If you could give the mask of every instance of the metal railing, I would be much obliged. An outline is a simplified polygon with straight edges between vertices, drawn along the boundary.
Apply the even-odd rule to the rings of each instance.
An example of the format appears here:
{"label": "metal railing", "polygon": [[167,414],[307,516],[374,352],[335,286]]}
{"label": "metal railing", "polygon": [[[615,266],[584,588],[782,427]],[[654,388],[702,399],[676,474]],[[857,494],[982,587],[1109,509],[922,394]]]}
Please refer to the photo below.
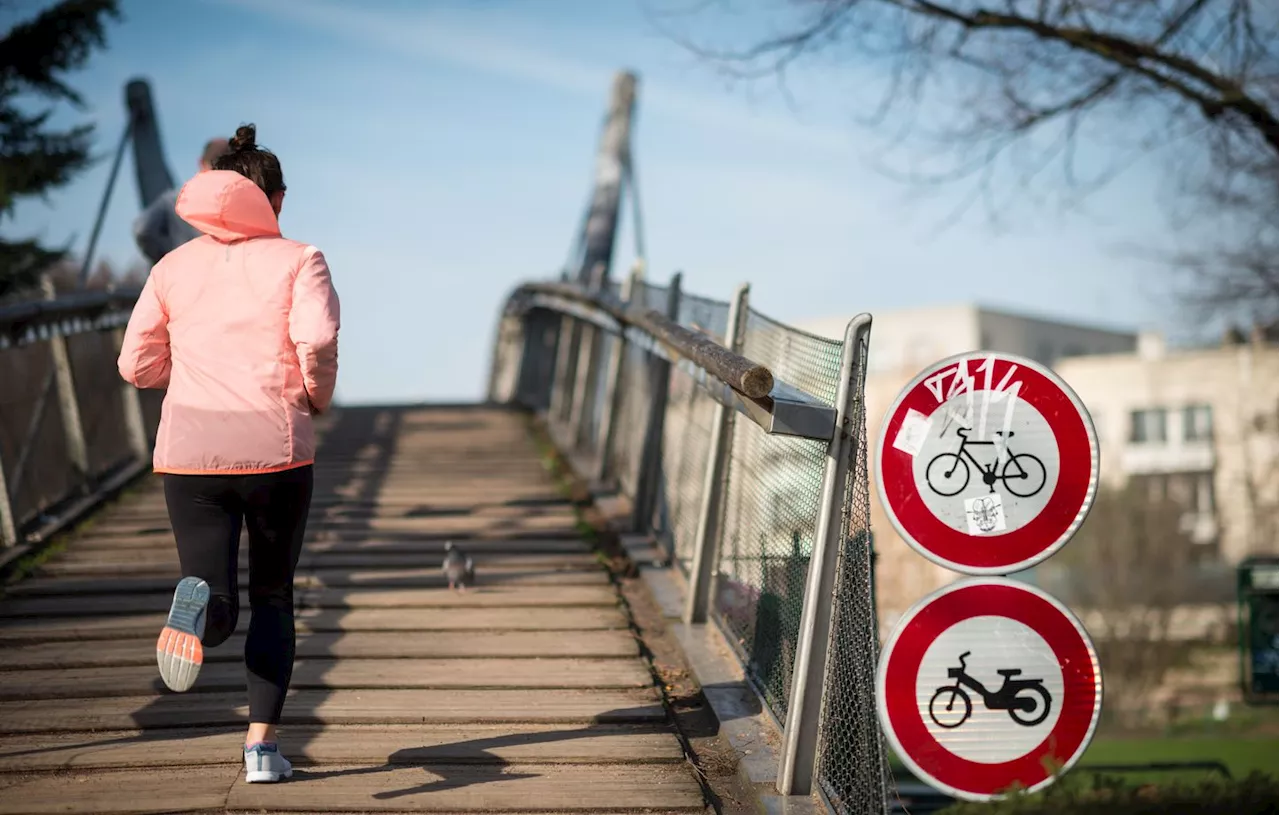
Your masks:
{"label": "metal railing", "polygon": [[637,271],[619,285],[604,285],[598,274],[588,286],[534,282],[517,288],[505,305],[494,344],[489,399],[518,404],[541,413],[559,449],[601,489],[616,490],[631,500],[631,531],[653,536],[686,580],[684,621],[694,624],[712,620],[720,626],[784,735],[777,789],[786,794],[808,794],[815,785],[833,810],[844,813],[885,813],[889,770],[873,702],[878,643],[873,591],[864,386],[871,317],[864,314],[851,320],[842,343],[795,330],[752,309],[746,284],[727,302],[685,294],[679,273],[665,286],[647,283]]}
{"label": "metal railing", "polygon": [[122,334],[139,291],[133,289],[79,293],[43,300],[0,306],[0,547],[0,559],[6,561],[17,546],[43,541],[70,521],[95,507],[101,497],[148,468],[154,429],[158,424],[161,392],[143,393],[120,379],[116,363]]}

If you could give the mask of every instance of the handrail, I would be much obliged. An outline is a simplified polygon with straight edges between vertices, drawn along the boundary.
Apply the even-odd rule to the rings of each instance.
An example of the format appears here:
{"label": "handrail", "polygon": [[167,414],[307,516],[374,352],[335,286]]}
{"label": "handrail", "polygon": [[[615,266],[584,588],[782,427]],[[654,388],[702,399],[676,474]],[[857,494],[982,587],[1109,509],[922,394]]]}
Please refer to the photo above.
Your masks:
{"label": "handrail", "polygon": [[768,396],[773,388],[773,374],[768,368],[731,351],[705,335],[682,326],[655,310],[634,310],[604,293],[594,293],[577,286],[561,283],[530,283],[520,287],[523,291],[553,295],[593,306],[605,312],[619,323],[641,328],[684,358],[691,361],[748,398],[757,399]]}
{"label": "handrail", "polygon": [[836,431],[836,408],[775,377],[768,368],[729,350],[709,337],[679,325],[656,310],[628,308],[626,304],[606,292],[592,292],[575,284],[530,282],[517,287],[506,303],[508,313],[540,308],[569,315],[615,335],[625,335],[628,342],[687,370],[693,377],[695,384],[710,396],[752,420],[769,434],[829,441]]}
{"label": "handrail", "polygon": [[18,347],[45,340],[51,336],[71,334],[113,327],[126,323],[141,289],[129,287],[105,291],[81,292],[67,294],[51,300],[34,300],[0,306],[0,349]]}

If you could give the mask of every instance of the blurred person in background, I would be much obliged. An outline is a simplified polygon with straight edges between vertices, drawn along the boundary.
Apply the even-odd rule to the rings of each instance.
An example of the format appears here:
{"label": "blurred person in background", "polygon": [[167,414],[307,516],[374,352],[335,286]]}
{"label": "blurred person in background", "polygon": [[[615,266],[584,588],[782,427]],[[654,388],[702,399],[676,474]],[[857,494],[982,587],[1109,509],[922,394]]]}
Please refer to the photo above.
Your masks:
{"label": "blurred person in background", "polygon": [[[185,221],[174,211],[179,190],[175,188],[161,195],[146,208],[135,221],[133,227],[135,240],[141,252],[153,265],[175,248],[200,236],[200,232]],[[218,138],[208,140],[197,166],[200,172],[211,170],[216,161],[230,150],[228,138]]]}

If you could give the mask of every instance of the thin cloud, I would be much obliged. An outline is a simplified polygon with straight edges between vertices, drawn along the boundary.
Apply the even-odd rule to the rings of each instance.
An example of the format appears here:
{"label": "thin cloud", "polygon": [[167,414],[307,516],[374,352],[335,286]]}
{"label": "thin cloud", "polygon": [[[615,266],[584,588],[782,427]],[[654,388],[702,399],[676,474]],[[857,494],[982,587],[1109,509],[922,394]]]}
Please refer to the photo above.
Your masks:
{"label": "thin cloud", "polygon": [[[269,4],[248,0],[207,0],[355,39],[499,77],[527,82],[577,95],[602,98],[616,69],[571,59],[494,34],[488,14],[428,12],[391,13],[315,0],[273,0]],[[724,97],[686,91],[641,77],[640,110],[665,114],[692,124],[770,139],[803,148],[852,155],[853,143],[849,133],[828,127],[803,125],[787,117],[769,113],[755,113],[729,103]],[[503,22],[510,29],[511,16],[504,11]]]}

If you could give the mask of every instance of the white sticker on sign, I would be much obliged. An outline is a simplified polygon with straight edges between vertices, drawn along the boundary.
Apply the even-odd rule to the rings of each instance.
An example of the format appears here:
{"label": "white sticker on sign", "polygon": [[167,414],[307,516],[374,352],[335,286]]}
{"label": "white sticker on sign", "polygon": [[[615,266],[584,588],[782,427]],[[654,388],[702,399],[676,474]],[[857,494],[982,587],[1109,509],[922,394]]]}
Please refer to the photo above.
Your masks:
{"label": "white sticker on sign", "polygon": [[1001,495],[997,492],[977,497],[964,499],[964,504],[969,534],[976,536],[1006,531],[1006,522]]}
{"label": "white sticker on sign", "polygon": [[913,409],[908,409],[893,443],[893,447],[907,453],[913,457],[918,455],[924,444],[932,425],[932,417],[928,417]]}

